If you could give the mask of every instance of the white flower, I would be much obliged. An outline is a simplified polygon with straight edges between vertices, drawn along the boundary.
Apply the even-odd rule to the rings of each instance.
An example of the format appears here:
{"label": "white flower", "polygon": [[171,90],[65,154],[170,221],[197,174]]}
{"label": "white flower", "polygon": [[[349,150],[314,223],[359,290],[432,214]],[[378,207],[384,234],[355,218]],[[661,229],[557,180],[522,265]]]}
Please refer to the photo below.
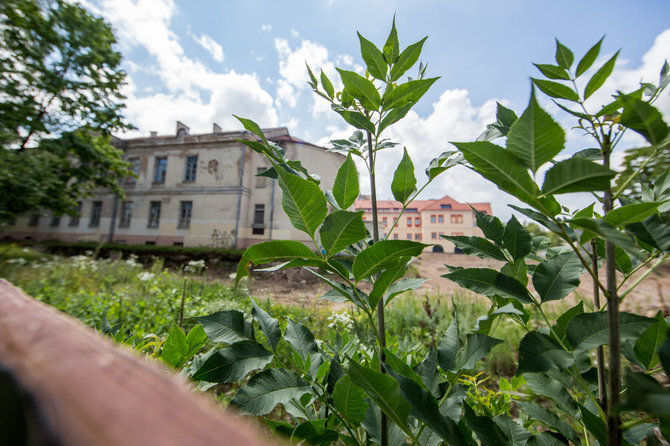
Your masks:
{"label": "white flower", "polygon": [[138,279],[143,282],[151,280],[155,277],[153,273],[149,272],[140,272],[137,276]]}

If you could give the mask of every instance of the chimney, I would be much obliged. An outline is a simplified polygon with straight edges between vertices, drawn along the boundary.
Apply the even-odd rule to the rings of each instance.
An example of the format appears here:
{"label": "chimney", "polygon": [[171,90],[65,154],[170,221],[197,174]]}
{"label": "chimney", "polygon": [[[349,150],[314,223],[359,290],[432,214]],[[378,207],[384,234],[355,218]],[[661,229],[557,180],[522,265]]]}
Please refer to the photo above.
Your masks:
{"label": "chimney", "polygon": [[157,131],[150,131],[150,137],[153,138],[157,137]]}
{"label": "chimney", "polygon": [[213,132],[214,134],[221,133],[223,132],[222,128],[216,123],[213,123]]}
{"label": "chimney", "polygon": [[176,136],[181,137],[185,136],[189,136],[190,132],[190,128],[181,122],[177,120],[176,127]]}

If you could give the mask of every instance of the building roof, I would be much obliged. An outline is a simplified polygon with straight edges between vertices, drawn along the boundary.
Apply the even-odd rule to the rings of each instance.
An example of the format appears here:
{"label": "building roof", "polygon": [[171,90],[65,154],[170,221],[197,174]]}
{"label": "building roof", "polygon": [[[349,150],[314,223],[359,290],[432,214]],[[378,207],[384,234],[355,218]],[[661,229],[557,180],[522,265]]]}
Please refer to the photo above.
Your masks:
{"label": "building roof", "polygon": [[[492,215],[491,203],[462,203],[455,200],[446,194],[445,196],[439,199],[427,200],[414,200],[408,208],[417,209],[417,211],[428,211],[437,210],[442,211],[447,210],[470,211],[472,205],[476,210]],[[397,201],[391,200],[377,200],[377,208],[387,212],[396,210],[399,212],[402,208],[403,204]],[[368,210],[372,208],[372,201],[368,197],[356,200],[355,204],[355,208],[361,210]],[[446,205],[450,206],[448,209],[441,206]]]}

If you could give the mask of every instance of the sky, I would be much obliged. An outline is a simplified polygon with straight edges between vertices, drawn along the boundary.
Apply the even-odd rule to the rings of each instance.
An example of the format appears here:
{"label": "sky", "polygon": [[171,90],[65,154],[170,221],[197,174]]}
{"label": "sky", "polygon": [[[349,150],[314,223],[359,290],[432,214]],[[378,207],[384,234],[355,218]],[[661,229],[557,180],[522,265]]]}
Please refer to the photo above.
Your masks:
{"label": "sky", "polygon": [[[497,101],[521,114],[529,101],[530,77],[539,75],[532,63],[554,63],[555,38],[573,50],[577,61],[599,38],[606,36],[593,72],[618,50],[622,50],[612,77],[587,103],[596,111],[616,90],[631,91],[642,81],[656,82],[664,60],[670,59],[670,0],[559,1],[531,0],[403,0],[289,0],[85,0],[81,3],[111,24],[124,58],[123,67],[127,72],[126,117],[138,129],[121,137],[174,133],[177,119],[190,126],[192,134],[211,132],[214,121],[226,130],[242,129],[232,114],[256,120],[262,127],[286,126],[293,136],[328,148],[330,140],[349,136],[352,131],[307,84],[306,61],[316,73],[322,68],[334,82],[338,78],[335,67],[364,72],[357,32],[381,47],[387,38],[394,15],[402,49],[428,35],[420,60],[428,65],[426,76],[440,78],[404,120],[389,130],[386,136],[402,145],[378,158],[378,197],[391,200],[390,183],[405,146],[413,159],[420,185],[425,180],[424,169],[441,152],[455,149],[448,141],[473,141],[494,118]],[[494,213],[506,219],[510,214],[509,203],[520,204],[467,168],[459,166],[444,173],[425,190],[420,199],[448,196],[463,202],[492,202]],[[566,154],[593,146],[592,142],[570,129],[575,123],[542,94],[539,103],[552,114],[568,133]],[[574,208],[589,204],[589,196],[562,196],[561,202]],[[655,104],[670,119],[670,89]],[[621,149],[644,144],[638,136],[630,132],[622,142]],[[366,177],[360,169],[362,192],[369,190]],[[622,160],[622,152],[617,153],[614,162]]]}

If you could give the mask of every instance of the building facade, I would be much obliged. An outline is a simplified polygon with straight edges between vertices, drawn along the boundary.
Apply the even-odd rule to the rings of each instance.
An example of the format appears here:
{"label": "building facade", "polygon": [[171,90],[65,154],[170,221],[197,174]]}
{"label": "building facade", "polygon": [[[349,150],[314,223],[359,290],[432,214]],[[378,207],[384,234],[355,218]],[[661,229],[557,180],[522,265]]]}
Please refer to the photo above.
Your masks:
{"label": "building facade", "polygon": [[[449,241],[439,236],[446,235],[484,236],[482,232],[476,225],[475,213],[470,206],[478,211],[491,215],[491,203],[461,203],[447,196],[434,200],[414,200],[400,217],[403,205],[399,202],[386,200],[378,201],[377,206],[379,219],[378,224],[379,229],[384,238],[420,241],[424,243],[433,245],[432,252],[456,252],[455,246]],[[356,209],[364,212],[364,219],[367,223],[372,221],[372,204],[370,199],[365,196],[355,202]],[[397,221],[396,227],[392,225]]]}
{"label": "building facade", "polygon": [[[130,244],[227,247],[241,249],[262,241],[278,239],[308,240],[303,232],[294,230],[281,206],[281,192],[275,179],[257,175],[271,166],[264,156],[249,149],[234,139],[250,139],[253,135],[247,131],[225,132],[215,123],[212,134],[191,135],[188,127],[178,121],[175,135],[159,136],[153,131],[150,137],[114,140],[113,144],[124,151],[124,158],[131,163],[137,177],[124,179],[122,186],[126,197],[121,199],[103,191],[79,203],[79,217],[41,215],[37,214],[20,218],[14,224],[3,231],[2,236],[22,240],[60,239],[66,241],[105,241]],[[322,189],[331,189],[338,169],[345,160],[343,156],[291,136],[286,128],[263,129],[266,137],[283,148],[287,158],[301,161],[308,171],[320,176]]]}

